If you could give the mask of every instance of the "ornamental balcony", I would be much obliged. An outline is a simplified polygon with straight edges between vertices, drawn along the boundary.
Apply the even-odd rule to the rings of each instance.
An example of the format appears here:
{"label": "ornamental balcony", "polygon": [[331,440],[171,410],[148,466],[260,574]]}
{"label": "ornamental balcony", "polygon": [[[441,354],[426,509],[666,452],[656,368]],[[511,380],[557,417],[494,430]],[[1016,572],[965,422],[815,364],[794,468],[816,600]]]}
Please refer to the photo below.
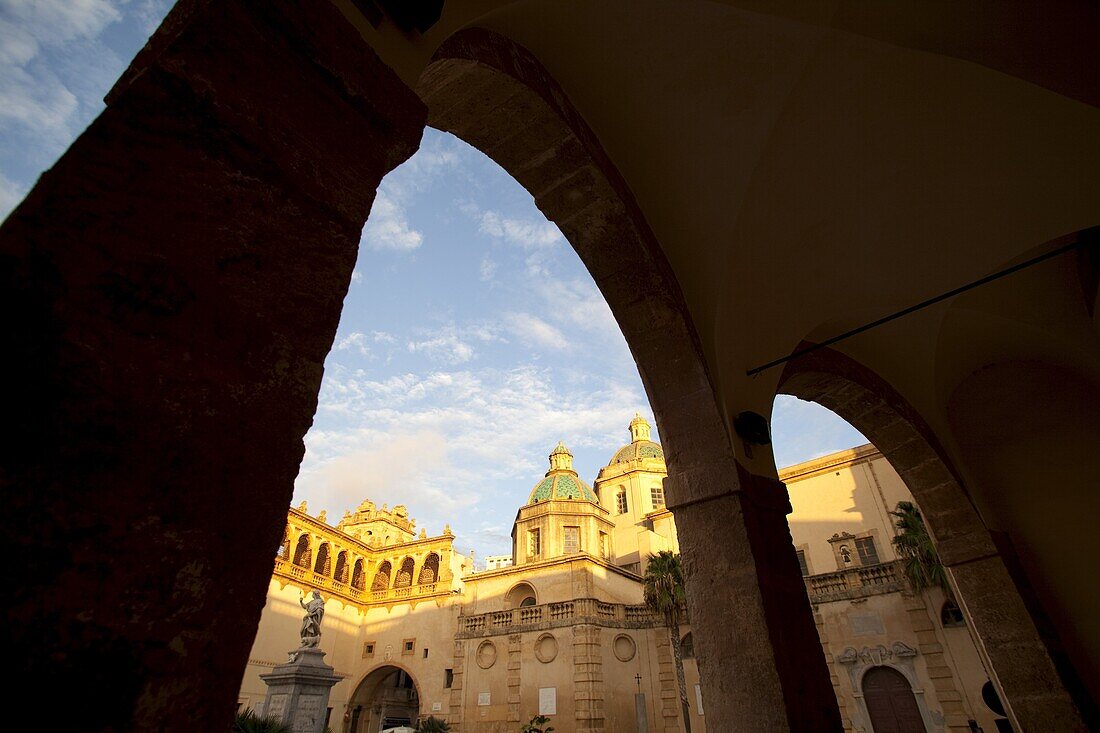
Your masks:
{"label": "ornamental balcony", "polygon": [[593,598],[584,598],[471,615],[460,615],[457,638],[471,638],[532,631],[584,624],[621,628],[646,628],[663,625],[663,621],[645,605],[606,603]]}
{"label": "ornamental balcony", "polygon": [[835,572],[805,576],[804,580],[811,603],[816,604],[834,601],[856,599],[876,595],[902,591],[908,588],[903,568],[904,561],[897,560],[873,565],[854,567]]}
{"label": "ornamental balcony", "polygon": [[358,588],[277,557],[273,575],[278,578],[291,582],[305,590],[314,589],[326,591],[329,595],[337,597],[346,602],[362,607],[377,604],[395,603],[412,600],[418,601],[432,597],[451,595],[450,584],[443,580],[435,582],[375,590]]}

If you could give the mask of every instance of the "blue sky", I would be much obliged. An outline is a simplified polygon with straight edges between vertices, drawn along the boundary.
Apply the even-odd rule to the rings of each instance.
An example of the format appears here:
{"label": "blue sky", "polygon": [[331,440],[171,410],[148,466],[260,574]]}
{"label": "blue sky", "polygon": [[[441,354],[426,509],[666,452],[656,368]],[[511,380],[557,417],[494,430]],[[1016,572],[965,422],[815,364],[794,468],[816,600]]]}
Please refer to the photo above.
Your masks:
{"label": "blue sky", "polygon": [[[547,455],[559,439],[572,449],[580,476],[589,482],[627,436],[627,424],[636,410],[653,419],[635,366],[613,317],[575,252],[517,183],[485,156],[449,135],[428,129],[420,152],[384,179],[361,242],[360,255],[334,346],[327,360],[315,425],[306,437],[307,453],[296,486],[295,501],[308,500],[312,513],[324,507],[333,519],[368,496],[378,503],[403,504],[431,534],[451,523],[460,549],[475,548],[479,556],[510,552],[510,528],[517,509],[546,469]],[[102,108],[102,97],[170,5],[156,0],[0,0],[0,217],[6,214]],[[773,414],[773,435],[778,465],[786,465],[866,442],[857,432],[822,407],[781,397]]]}

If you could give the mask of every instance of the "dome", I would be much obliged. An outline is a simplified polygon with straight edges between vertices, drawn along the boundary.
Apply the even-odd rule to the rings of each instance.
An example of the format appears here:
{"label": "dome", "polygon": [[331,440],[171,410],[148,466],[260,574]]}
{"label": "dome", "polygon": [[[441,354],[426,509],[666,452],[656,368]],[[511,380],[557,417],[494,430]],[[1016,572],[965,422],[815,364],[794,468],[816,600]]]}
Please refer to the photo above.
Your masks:
{"label": "dome", "polygon": [[552,500],[569,500],[588,501],[595,504],[599,503],[595,493],[578,475],[572,466],[572,455],[561,441],[549,455],[550,469],[545,476],[531,491],[528,504],[532,504]]}
{"label": "dome", "polygon": [[637,412],[634,418],[629,425],[629,430],[631,437],[631,443],[624,446],[617,450],[608,465],[620,464],[643,459],[657,459],[664,460],[663,450],[659,443],[650,440],[650,424]]}

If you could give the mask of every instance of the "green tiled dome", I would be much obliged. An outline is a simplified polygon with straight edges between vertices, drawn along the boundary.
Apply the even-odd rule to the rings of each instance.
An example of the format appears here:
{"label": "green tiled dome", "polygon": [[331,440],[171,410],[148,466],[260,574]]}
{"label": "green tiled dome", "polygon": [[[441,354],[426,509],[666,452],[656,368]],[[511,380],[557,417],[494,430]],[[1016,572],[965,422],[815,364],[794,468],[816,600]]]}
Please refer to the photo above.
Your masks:
{"label": "green tiled dome", "polygon": [[583,500],[598,504],[598,500],[591,488],[576,476],[565,473],[554,473],[540,481],[531,492],[529,503],[536,503],[551,500]]}
{"label": "green tiled dome", "polygon": [[609,464],[627,463],[635,460],[648,458],[653,459],[664,459],[663,450],[659,444],[648,440],[640,440],[622,447],[618,450]]}

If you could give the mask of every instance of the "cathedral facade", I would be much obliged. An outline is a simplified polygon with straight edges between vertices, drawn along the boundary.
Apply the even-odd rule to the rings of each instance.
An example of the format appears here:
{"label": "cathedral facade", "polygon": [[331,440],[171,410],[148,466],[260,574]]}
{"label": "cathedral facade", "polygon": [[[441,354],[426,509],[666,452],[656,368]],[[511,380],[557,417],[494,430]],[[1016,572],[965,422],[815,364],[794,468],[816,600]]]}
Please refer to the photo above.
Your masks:
{"label": "cathedral facade", "polygon": [[[449,525],[437,537],[417,529],[405,506],[378,507],[369,499],[331,525],[324,512],[311,517],[305,505],[289,511],[285,538],[277,556],[264,611],[239,695],[239,706],[260,709],[267,691],[259,676],[281,662],[296,640],[302,595],[319,589],[327,601],[320,647],[343,680],[332,689],[328,727],[339,733],[374,733],[431,716],[445,719],[463,733],[514,733],[535,714],[546,714],[558,731],[638,731],[684,731],[673,651],[668,628],[643,604],[642,575],[650,555],[679,548],[674,519],[664,502],[665,459],[645,420],[637,415],[630,425],[630,442],[616,451],[590,487],[574,470],[570,451],[560,442],[549,455],[549,468],[515,514],[511,557],[495,557],[484,568],[454,549]],[[953,602],[938,590],[912,591],[893,548],[894,524],[889,511],[912,496],[878,450],[867,445],[793,466],[780,472],[792,500],[791,532],[846,731],[998,731],[998,715],[984,661]],[[680,627],[691,730],[724,730],[721,721],[707,721],[689,622]]]}

